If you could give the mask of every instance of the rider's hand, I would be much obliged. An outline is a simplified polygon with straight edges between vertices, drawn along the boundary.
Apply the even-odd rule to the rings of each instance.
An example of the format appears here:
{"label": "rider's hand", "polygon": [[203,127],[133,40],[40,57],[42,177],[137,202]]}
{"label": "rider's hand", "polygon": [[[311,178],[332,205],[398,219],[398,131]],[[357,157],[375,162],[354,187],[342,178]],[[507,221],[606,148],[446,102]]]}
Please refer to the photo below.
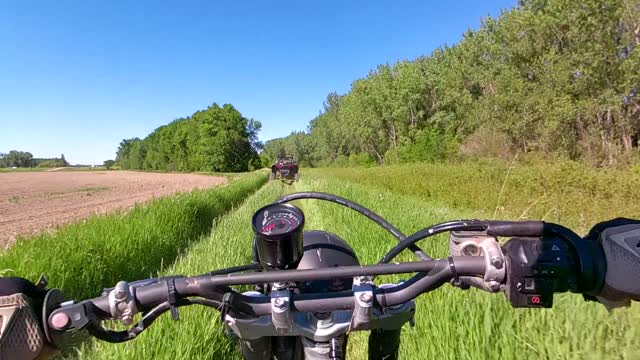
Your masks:
{"label": "rider's hand", "polygon": [[48,345],[42,327],[42,309],[45,296],[47,292],[42,286],[37,286],[25,279],[14,277],[1,277],[0,282],[0,359],[32,360],[37,359],[46,359],[55,355],[54,349]]}
{"label": "rider's hand", "polygon": [[606,264],[606,275],[603,290],[595,297],[609,309],[624,306],[629,306],[631,300],[640,301],[640,220],[619,218],[600,223],[594,226],[587,235],[587,239],[598,242],[603,248]]}

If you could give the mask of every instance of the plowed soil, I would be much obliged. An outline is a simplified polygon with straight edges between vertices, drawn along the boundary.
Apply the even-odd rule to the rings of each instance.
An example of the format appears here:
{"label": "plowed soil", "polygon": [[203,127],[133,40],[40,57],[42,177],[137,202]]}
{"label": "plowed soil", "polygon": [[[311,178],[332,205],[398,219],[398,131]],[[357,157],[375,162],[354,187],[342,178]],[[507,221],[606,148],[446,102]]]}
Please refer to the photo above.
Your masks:
{"label": "plowed soil", "polygon": [[127,209],[139,203],[171,194],[216,186],[225,182],[226,178],[192,174],[173,174],[124,171],[98,171],[84,172],[62,171],[60,172],[30,172],[0,173],[0,247],[7,247],[15,241],[17,235],[25,235],[50,230],[60,225],[80,220],[95,214],[103,214],[118,209]]}

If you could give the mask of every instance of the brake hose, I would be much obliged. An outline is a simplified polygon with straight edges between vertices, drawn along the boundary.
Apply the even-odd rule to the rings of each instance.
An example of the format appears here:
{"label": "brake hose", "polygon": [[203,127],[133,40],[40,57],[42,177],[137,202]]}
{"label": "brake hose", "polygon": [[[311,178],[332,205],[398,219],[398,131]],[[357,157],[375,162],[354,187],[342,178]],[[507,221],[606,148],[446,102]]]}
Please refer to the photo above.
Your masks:
{"label": "brake hose", "polygon": [[380,260],[379,264],[388,263],[404,250],[413,246],[416,246],[415,243],[421,240],[441,233],[453,231],[482,231],[486,230],[486,222],[475,220],[458,220],[434,225],[430,227],[420,230],[406,238],[399,243],[393,248]]}
{"label": "brake hose", "polygon": [[[345,198],[331,194],[319,192],[300,192],[286,195],[275,201],[275,203],[287,203],[295,200],[308,199],[314,199],[323,200],[339,204],[351,209],[365,216],[393,235],[401,244],[408,238],[402,232],[386,220],[369,209]],[[428,255],[415,244],[411,244],[405,248],[409,249],[421,260],[433,260]]]}

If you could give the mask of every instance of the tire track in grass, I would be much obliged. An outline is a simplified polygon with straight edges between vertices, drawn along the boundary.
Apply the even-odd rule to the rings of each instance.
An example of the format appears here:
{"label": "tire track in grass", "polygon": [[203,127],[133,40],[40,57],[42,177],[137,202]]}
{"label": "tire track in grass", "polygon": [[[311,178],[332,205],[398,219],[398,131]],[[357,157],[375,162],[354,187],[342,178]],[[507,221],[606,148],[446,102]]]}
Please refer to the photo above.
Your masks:
{"label": "tire track in grass", "polygon": [[[421,296],[417,299],[416,328],[404,327],[401,346],[400,358],[405,359],[599,359],[607,358],[640,359],[640,328],[636,326],[640,318],[637,304],[629,309],[620,309],[609,315],[600,304],[583,302],[580,296],[569,294],[557,295],[554,309],[547,310],[529,309],[513,309],[502,294],[491,294],[473,289],[464,291],[446,285],[437,290]],[[384,217],[407,234],[432,224],[447,220],[480,216],[476,211],[460,209],[452,209],[413,197],[329,177],[316,172],[306,173],[298,189],[331,192],[358,202]],[[376,263],[396,241],[371,221],[350,210],[319,200],[312,206],[304,204],[309,229],[318,227],[335,233],[344,239],[354,248],[362,264]],[[348,359],[367,359],[368,333],[355,333],[349,337]],[[448,254],[448,238],[443,235],[421,242],[421,246],[430,254],[441,257]],[[390,282],[408,276],[380,277],[379,283]],[[410,253],[406,252],[399,258],[404,261],[414,259]]]}
{"label": "tire track in grass", "polygon": [[[78,357],[90,359],[165,359],[169,360],[184,359],[241,359],[235,343],[224,335],[219,312],[213,309],[197,306],[180,308],[180,321],[172,321],[169,315],[165,314],[135,340],[121,344],[111,344],[97,341],[81,350]],[[231,266],[251,263],[251,247],[253,236],[250,221],[254,211],[281,196],[285,190],[281,182],[270,182],[247,199],[240,207],[224,216],[216,223],[210,236],[195,244],[169,268],[160,275],[179,274],[194,275]]]}
{"label": "tire track in grass", "polygon": [[[313,173],[306,176],[297,187],[297,191],[319,191],[328,192],[345,197],[369,208],[394,224],[406,234],[413,232],[424,226],[456,217],[465,217],[463,213],[438,206],[432,208],[409,197],[398,196],[386,190],[374,191],[349,182],[332,179]],[[396,244],[397,240],[376,224],[354,211],[329,202],[313,200],[304,200],[303,204],[306,217],[306,229],[320,229],[335,233],[349,243],[356,253],[361,264],[374,264],[392,247]],[[367,359],[368,332],[356,332],[349,335],[348,350],[348,359]],[[423,247],[429,253],[444,253],[448,247],[442,245],[442,236],[437,243],[433,242]],[[408,276],[382,276],[378,278],[378,284],[397,281]],[[405,261],[415,260],[411,253],[403,253],[400,258]],[[407,343],[406,338],[415,336],[404,330],[403,337],[403,348]],[[404,353],[402,358],[413,359],[417,356],[414,352]]]}

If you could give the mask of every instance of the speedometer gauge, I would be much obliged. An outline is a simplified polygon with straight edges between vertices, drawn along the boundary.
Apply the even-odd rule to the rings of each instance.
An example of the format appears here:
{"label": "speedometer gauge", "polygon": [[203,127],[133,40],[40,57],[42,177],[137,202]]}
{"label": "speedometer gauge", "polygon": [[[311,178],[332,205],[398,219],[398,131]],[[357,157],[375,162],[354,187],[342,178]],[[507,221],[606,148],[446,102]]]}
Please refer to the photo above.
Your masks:
{"label": "speedometer gauge", "polygon": [[300,223],[300,219],[292,213],[288,212],[277,212],[271,213],[267,212],[263,217],[262,226],[261,232],[268,234],[276,234],[285,233],[289,232],[297,227]]}
{"label": "speedometer gauge", "polygon": [[301,210],[295,206],[290,204],[271,204],[260,209],[255,213],[252,219],[252,225],[256,238],[256,246],[259,258],[262,265],[268,268],[283,269],[290,269],[296,267],[302,256],[302,233],[304,222],[304,216]]}

